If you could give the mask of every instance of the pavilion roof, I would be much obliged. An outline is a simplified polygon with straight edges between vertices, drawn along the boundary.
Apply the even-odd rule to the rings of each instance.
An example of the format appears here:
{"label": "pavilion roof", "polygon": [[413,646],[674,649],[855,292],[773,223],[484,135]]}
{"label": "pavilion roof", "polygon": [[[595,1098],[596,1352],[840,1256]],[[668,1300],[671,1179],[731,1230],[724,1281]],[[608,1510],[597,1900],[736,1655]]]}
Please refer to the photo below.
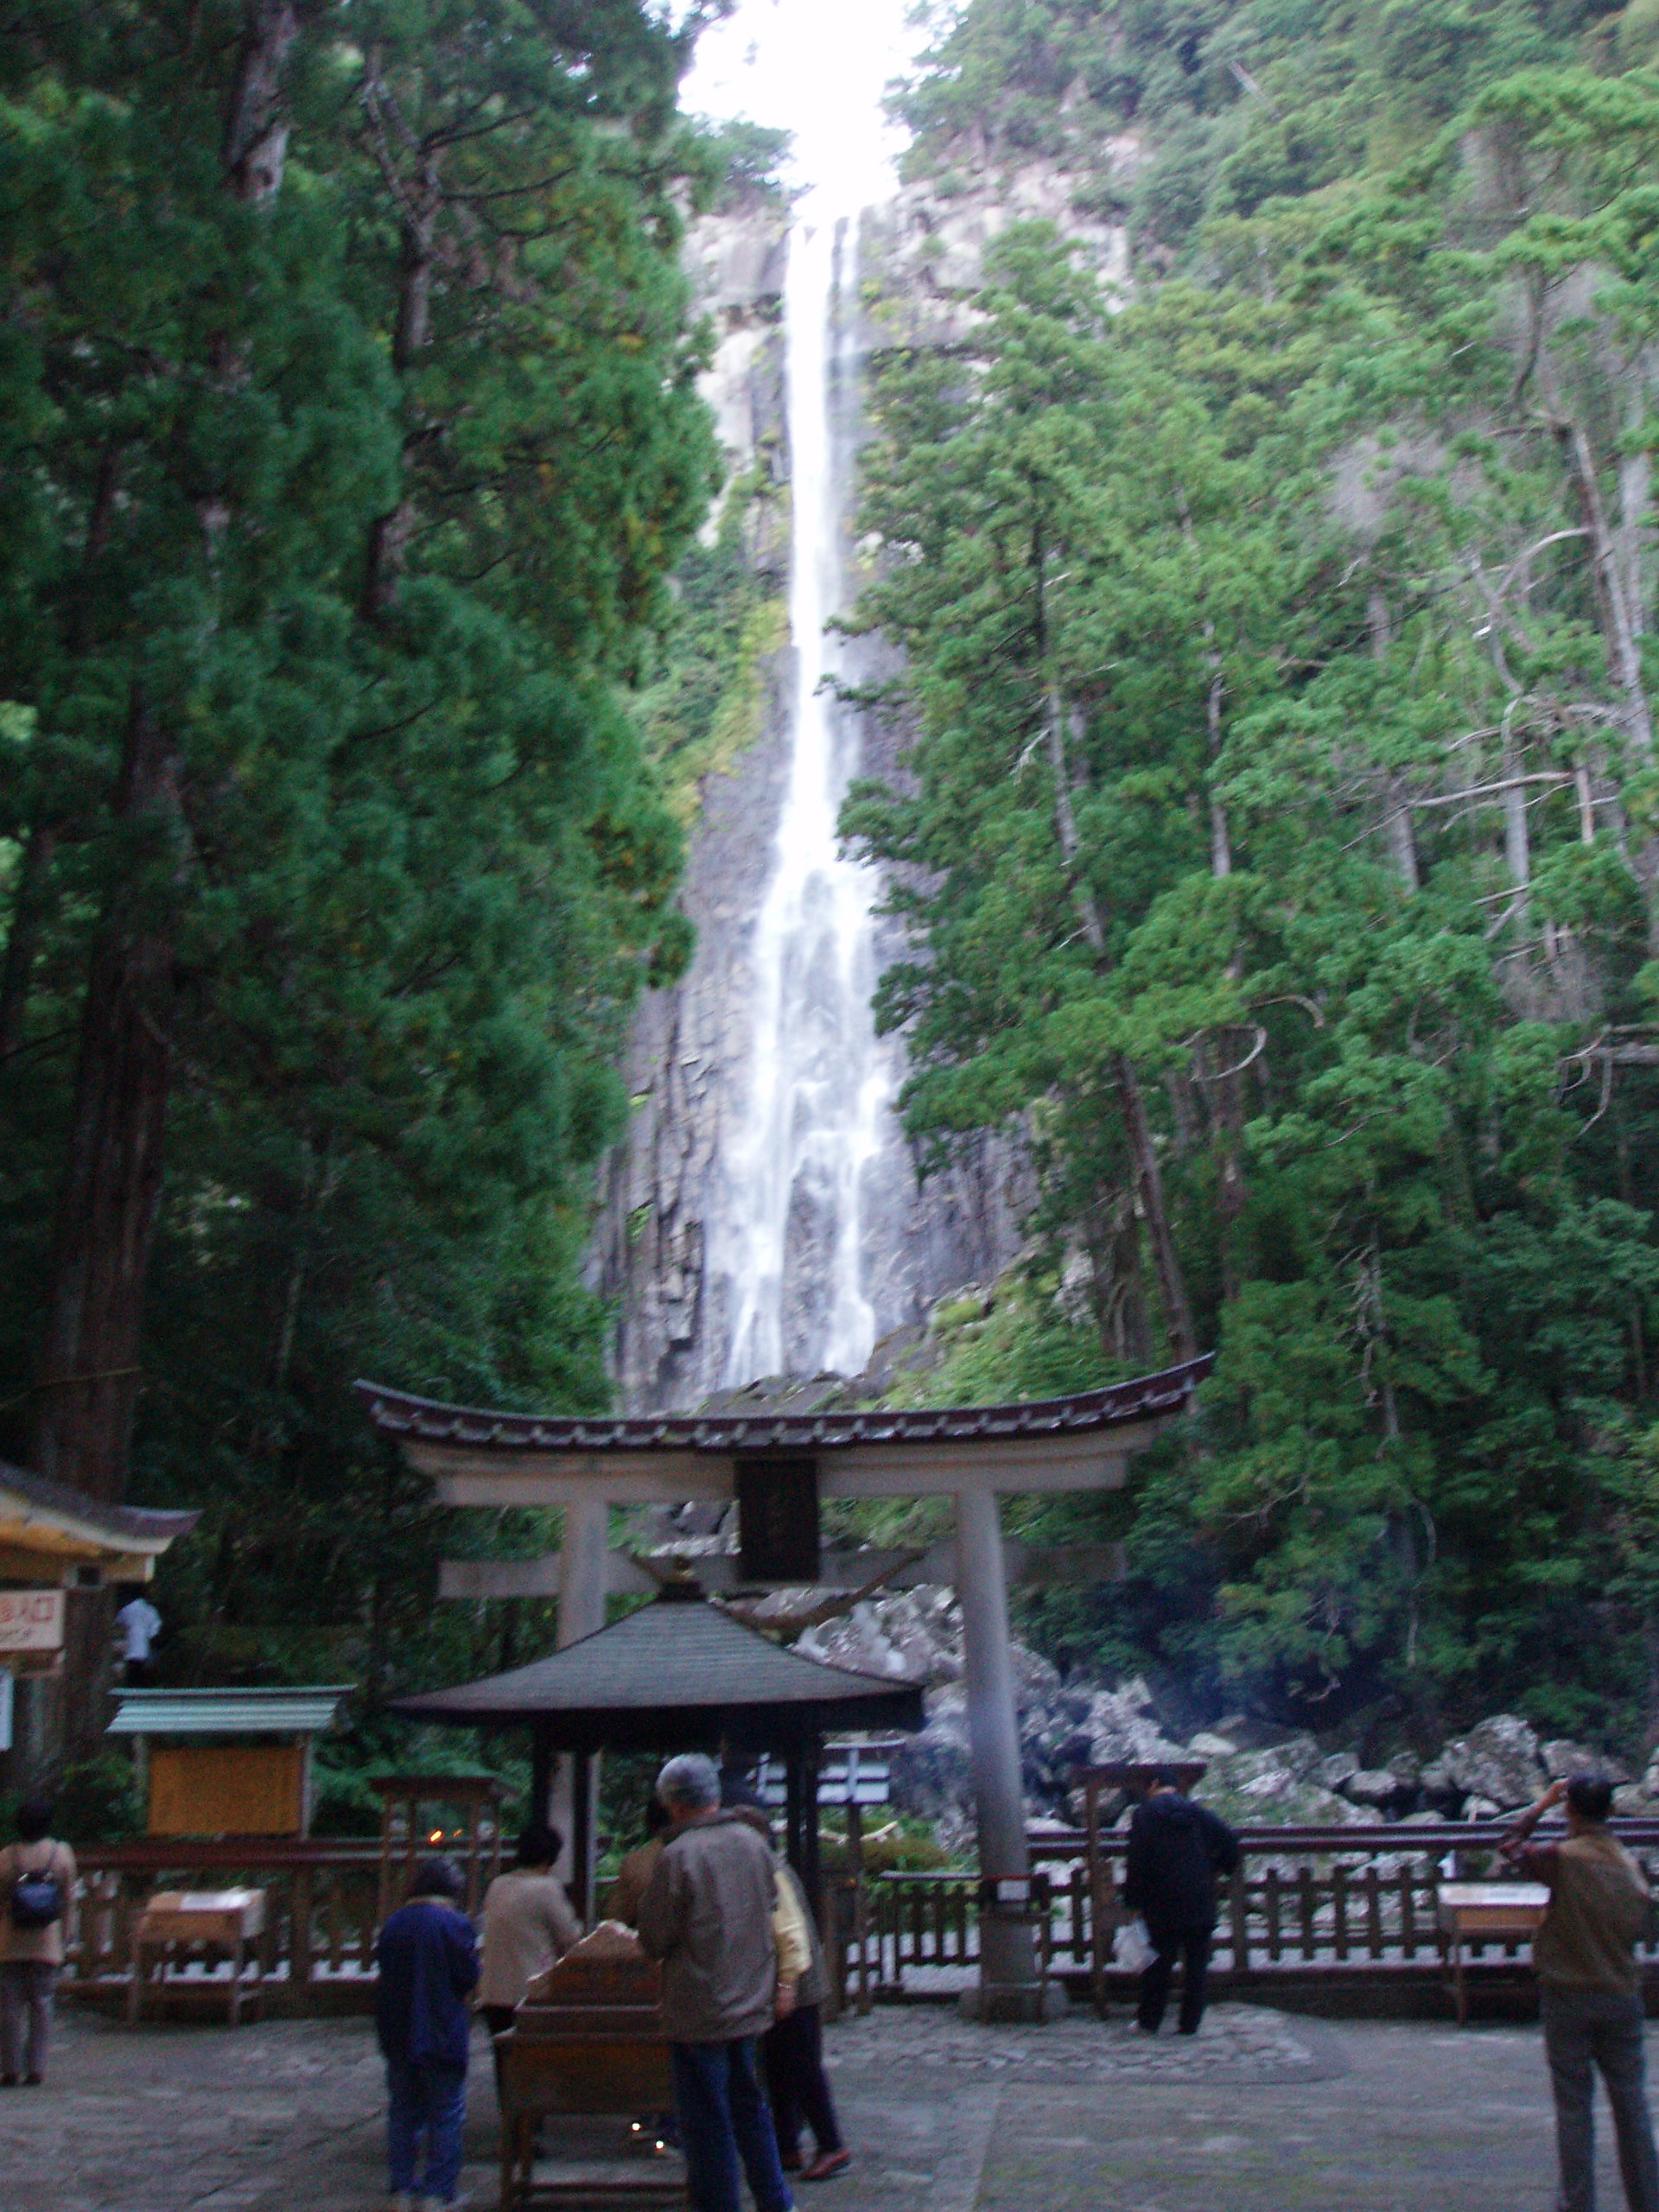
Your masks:
{"label": "pavilion roof", "polygon": [[354,1385],[377,1429],[391,1437],[505,1453],[695,1452],[724,1455],[769,1452],[823,1452],[868,1445],[925,1446],[965,1442],[1077,1436],[1181,1410],[1211,1368],[1212,1354],[1147,1376],[1061,1398],[999,1405],[925,1409],[787,1413],[730,1408],[704,1413],[661,1413],[631,1416],[532,1415],[457,1407],[424,1399],[365,1380]]}
{"label": "pavilion roof", "polygon": [[454,1688],[396,1700],[394,1709],[413,1717],[454,1725],[541,1724],[556,1750],[664,1749],[728,1735],[754,1745],[773,1744],[831,1729],[855,1732],[918,1729],[923,1719],[920,1687],[820,1662],[780,1647],[703,1600],[669,1593],[538,1662]]}
{"label": "pavilion roof", "polygon": [[195,1527],[201,1516],[197,1510],[162,1510],[109,1503],[37,1472],[0,1461],[0,1546],[68,1560],[106,1560],[147,1573],[149,1561]]}

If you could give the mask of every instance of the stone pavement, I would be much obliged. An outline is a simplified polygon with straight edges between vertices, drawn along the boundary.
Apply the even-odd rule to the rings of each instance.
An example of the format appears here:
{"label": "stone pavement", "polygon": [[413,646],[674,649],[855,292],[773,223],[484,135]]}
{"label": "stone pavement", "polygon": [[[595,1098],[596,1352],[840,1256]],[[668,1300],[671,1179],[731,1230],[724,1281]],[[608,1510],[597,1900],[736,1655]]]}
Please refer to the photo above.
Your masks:
{"label": "stone pavement", "polygon": [[[825,2039],[855,2167],[829,2186],[799,2192],[810,2212],[1545,2212],[1553,2201],[1553,2145],[1547,2084],[1535,2028],[1315,2023],[1243,2005],[1222,2005],[1194,2041],[1139,2039],[1120,2017],[1103,2024],[1082,2011],[1045,2030],[974,2027],[938,2006],[893,2008],[831,2029]],[[0,2212],[373,2212],[382,2203],[380,2069],[367,2022],[309,2020],[213,2027],[146,2025],[137,2031],[67,2010],[48,2086],[0,2094]],[[476,2056],[465,2183],[479,2205],[496,2202],[494,2103],[481,2046]],[[1621,2204],[1602,2110],[1602,2212]]]}

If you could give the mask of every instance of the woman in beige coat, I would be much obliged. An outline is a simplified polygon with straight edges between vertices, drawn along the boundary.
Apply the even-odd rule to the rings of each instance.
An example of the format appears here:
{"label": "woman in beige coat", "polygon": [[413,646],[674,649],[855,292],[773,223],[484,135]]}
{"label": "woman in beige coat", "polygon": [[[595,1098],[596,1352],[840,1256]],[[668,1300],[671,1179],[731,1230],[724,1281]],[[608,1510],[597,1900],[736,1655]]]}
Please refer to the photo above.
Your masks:
{"label": "woman in beige coat", "polygon": [[0,1851],[0,2089],[41,2084],[49,2039],[52,1996],[64,1954],[64,1927],[73,1900],[78,1870],[71,1850],[50,1836],[51,1808],[44,1800],[27,1800],[16,1815],[18,1840]]}
{"label": "woman in beige coat", "polygon": [[512,2027],[513,2013],[531,1980],[551,1967],[583,1933],[563,1886],[551,1871],[562,1851],[562,1838],[544,1823],[531,1823],[518,1840],[516,1868],[494,1878],[486,1892],[484,1907],[482,1965],[477,2001],[493,2037]]}

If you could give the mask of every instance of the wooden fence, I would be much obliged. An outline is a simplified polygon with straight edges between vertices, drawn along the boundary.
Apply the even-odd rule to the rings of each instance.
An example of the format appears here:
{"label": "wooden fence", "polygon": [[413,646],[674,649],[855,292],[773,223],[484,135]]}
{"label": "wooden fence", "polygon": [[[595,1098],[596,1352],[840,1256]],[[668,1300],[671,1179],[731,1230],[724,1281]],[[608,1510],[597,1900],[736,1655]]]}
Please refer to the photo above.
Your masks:
{"label": "wooden fence", "polygon": [[[1352,1829],[1259,1828],[1243,1834],[1242,1866],[1222,1895],[1214,1962],[1223,1978],[1268,1983],[1275,1974],[1425,1974],[1440,1965],[1435,1895],[1448,1859],[1461,1879],[1499,1871],[1492,1859],[1503,1827],[1446,1824]],[[269,1897],[259,1962],[279,2004],[307,2011],[366,2004],[372,1988],[379,1865],[378,1844],[327,1840],[292,1844],[181,1843],[158,1840],[80,1852],[81,1891],[66,1929],[65,1988],[91,1994],[124,1983],[130,1969],[130,1925],[155,1890],[261,1886]],[[879,1875],[864,1885],[833,1882],[827,1902],[849,2003],[925,1990],[978,1963],[977,1877],[957,1872]],[[1033,1839],[1032,1862],[1050,1885],[1046,1933],[1053,1973],[1077,1977],[1092,1969],[1095,1916],[1082,1835]],[[1615,1830],[1643,1862],[1659,1892],[1659,1822],[1615,1822]],[[1109,1870],[1101,1904],[1107,1936],[1121,1916],[1115,1876],[1125,1840],[1116,1832],[1103,1840]],[[1522,1957],[1520,1947],[1493,1943],[1472,1950],[1475,1965]],[[191,1970],[203,1978],[226,1969],[205,1952]],[[1659,1934],[1640,1947],[1643,1962],[1659,1967]]]}
{"label": "wooden fence", "polygon": [[[1436,1911],[1438,1886],[1446,1878],[1506,1878],[1494,1854],[1506,1826],[1443,1823],[1356,1829],[1264,1828],[1243,1832],[1239,1870],[1223,1888],[1213,1958],[1217,1972],[1229,1980],[1368,1970],[1380,1974],[1438,1971],[1442,1959]],[[964,1872],[886,1873],[871,1880],[867,1900],[845,1884],[836,1910],[837,1931],[847,1944],[847,1999],[900,1993],[907,1985],[925,1990],[940,1971],[972,1968],[978,1959],[978,1878]],[[1086,1976],[1093,1967],[1095,1914],[1082,1835],[1033,1840],[1033,1872],[1046,1878],[1050,1893],[1046,1930],[1052,1973]],[[1125,1837],[1116,1832],[1102,1840],[1107,1865],[1101,1902],[1106,1940],[1126,1915],[1116,1895]],[[1659,1894],[1659,1822],[1622,1821],[1614,1829],[1641,1860]],[[1520,1960],[1523,1946],[1489,1942],[1470,1947],[1475,1964]],[[1644,1964],[1659,1967],[1659,1928],[1638,1948]]]}
{"label": "wooden fence", "polygon": [[[373,1979],[373,1948],[378,1914],[379,1845],[334,1841],[285,1844],[156,1840],[78,1851],[79,1893],[66,1929],[64,1989],[89,1994],[125,1982],[130,1969],[130,1930],[147,1898],[158,1889],[206,1890],[253,1885],[267,1891],[267,1924],[257,1947],[265,1978],[286,1987],[283,2001],[307,2008],[335,1999],[366,1998]],[[191,1977],[205,1979],[223,1970],[223,1961],[206,1949],[192,1964]]]}

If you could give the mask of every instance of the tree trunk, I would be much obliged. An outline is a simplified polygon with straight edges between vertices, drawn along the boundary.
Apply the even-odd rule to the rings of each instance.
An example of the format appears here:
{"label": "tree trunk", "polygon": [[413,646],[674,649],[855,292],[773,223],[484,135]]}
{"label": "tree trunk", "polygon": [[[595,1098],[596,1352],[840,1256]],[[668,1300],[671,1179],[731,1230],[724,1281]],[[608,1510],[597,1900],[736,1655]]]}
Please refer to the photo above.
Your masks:
{"label": "tree trunk", "polygon": [[1654,750],[1653,719],[1642,675],[1638,628],[1627,596],[1626,578],[1607,516],[1588,435],[1578,418],[1563,408],[1548,355],[1540,350],[1541,387],[1550,413],[1550,425],[1576,494],[1590,550],[1593,594],[1610,673],[1625,698],[1625,724],[1636,746],[1645,756]]}
{"label": "tree trunk", "polygon": [[[67,1151],[46,1304],[46,1322],[34,1412],[34,1459],[40,1471],[111,1501],[121,1497],[137,1388],[143,1295],[160,1195],[171,1058],[172,945],[167,924],[137,909],[125,887],[114,896],[92,954]],[[180,817],[180,760],[173,737],[141,699],[135,698],[130,715],[115,819],[135,833],[146,861],[165,861]]]}
{"label": "tree trunk", "polygon": [[1136,1072],[1127,1054],[1114,1055],[1114,1071],[1136,1186],[1147,1224],[1168,1339],[1177,1363],[1196,1357],[1198,1348],[1181,1265],[1171,1232],[1160,1169]]}
{"label": "tree trunk", "polygon": [[21,861],[3,963],[0,970],[0,1064],[10,1058],[22,1043],[41,926],[48,907],[48,882],[56,842],[55,830],[37,821],[28,836]]}
{"label": "tree trunk", "polygon": [[[1408,896],[1421,889],[1421,878],[1413,832],[1408,786],[1403,777],[1389,774],[1385,785],[1386,834],[1390,858]],[[1385,658],[1390,644],[1390,626],[1387,602],[1380,585],[1373,583],[1367,601],[1373,658],[1379,662]]]}

